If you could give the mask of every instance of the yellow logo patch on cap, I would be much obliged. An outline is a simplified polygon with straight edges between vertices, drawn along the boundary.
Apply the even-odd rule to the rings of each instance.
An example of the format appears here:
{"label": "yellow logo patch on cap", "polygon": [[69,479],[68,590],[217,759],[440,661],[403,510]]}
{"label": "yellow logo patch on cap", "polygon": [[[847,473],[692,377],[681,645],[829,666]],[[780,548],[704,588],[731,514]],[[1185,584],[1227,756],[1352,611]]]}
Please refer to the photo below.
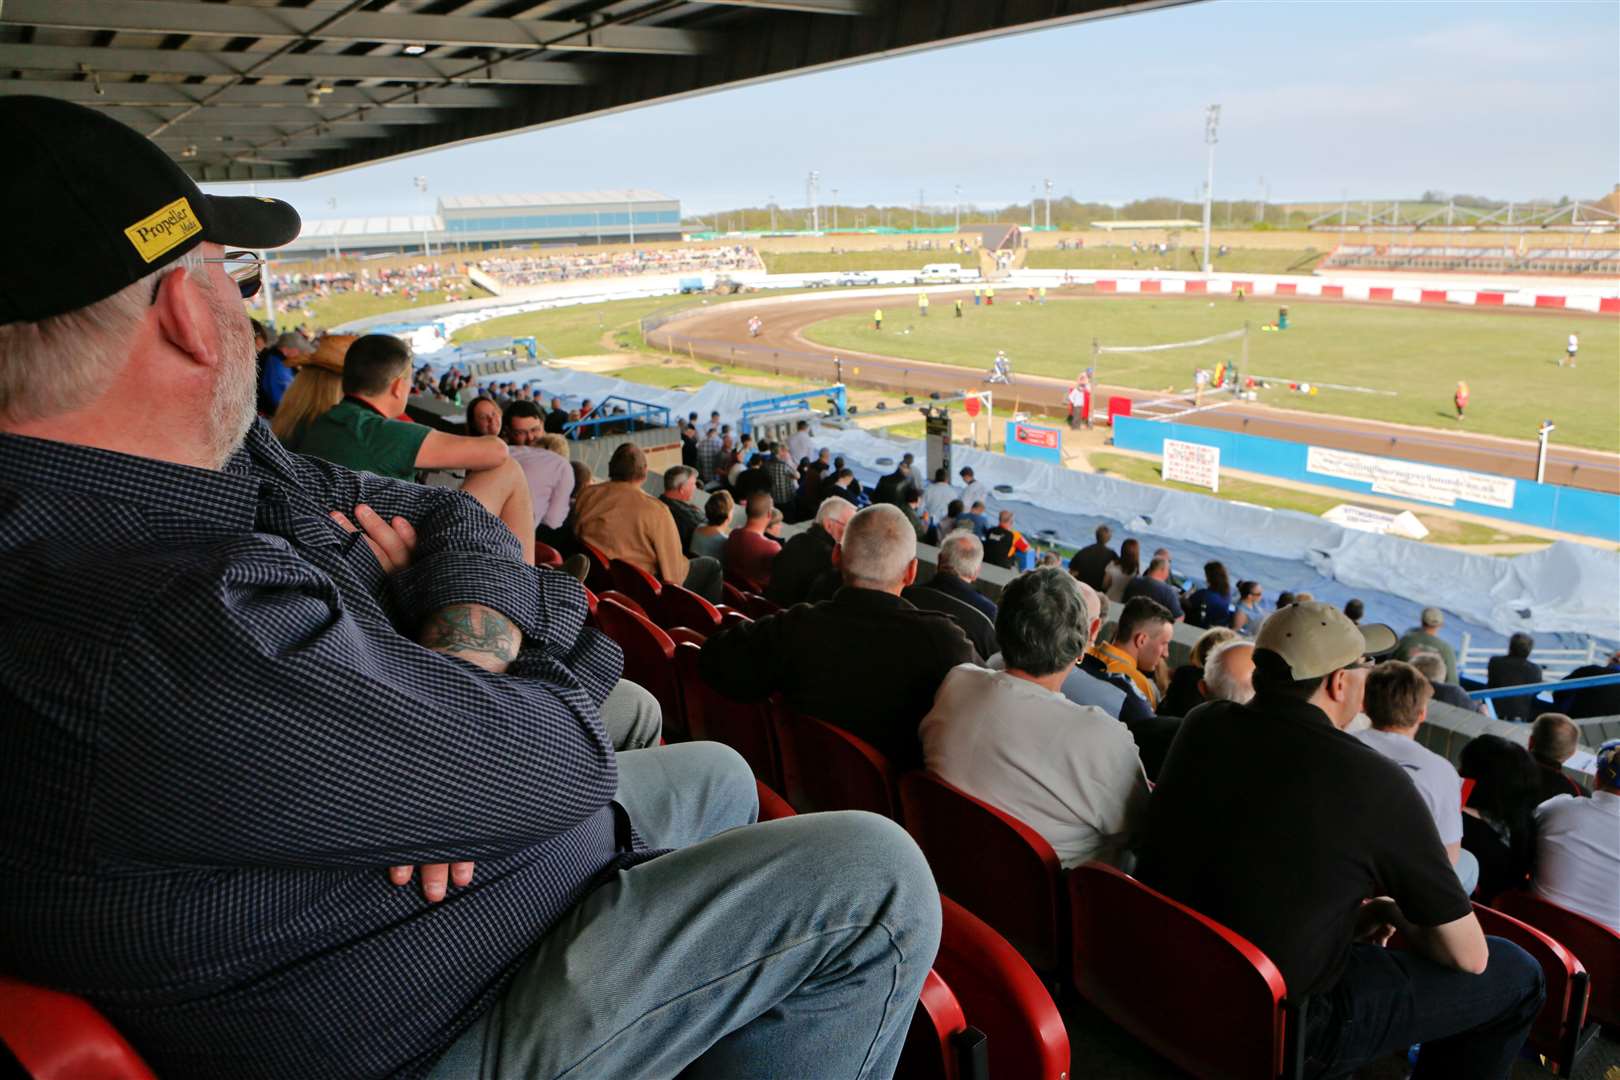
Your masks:
{"label": "yellow logo patch on cap", "polygon": [[173,202],[124,230],[126,235],[146,263],[150,263],[203,229],[185,196]]}

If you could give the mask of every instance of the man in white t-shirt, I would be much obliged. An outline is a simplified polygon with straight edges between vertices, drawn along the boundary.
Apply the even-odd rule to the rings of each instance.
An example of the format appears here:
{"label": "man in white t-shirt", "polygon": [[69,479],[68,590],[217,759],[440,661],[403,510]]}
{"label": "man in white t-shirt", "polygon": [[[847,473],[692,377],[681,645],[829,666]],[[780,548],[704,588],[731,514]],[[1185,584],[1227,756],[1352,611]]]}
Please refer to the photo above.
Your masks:
{"label": "man in white t-shirt", "polygon": [[1561,794],[1540,804],[1535,813],[1537,828],[1537,851],[1533,890],[1538,896],[1585,915],[1620,933],[1620,739],[1604,742],[1598,752],[1595,770],[1596,781],[1591,799]]}
{"label": "man in white t-shirt", "polygon": [[965,507],[970,508],[977,502],[988,504],[989,498],[991,493],[988,485],[976,480],[974,470],[970,467],[965,466],[959,470],[959,476],[964,486],[959,495]]}
{"label": "man in white t-shirt", "polygon": [[1149,789],[1131,731],[1100,708],[1073,704],[1059,690],[1085,646],[1088,616],[1077,582],[1061,569],[1047,568],[1017,577],[1002,593],[996,628],[1007,670],[993,671],[971,664],[959,664],[948,673],[919,729],[926,767],[952,784],[1024,822],[1047,840],[1066,869],[1092,858],[1123,865],[1134,833],[1146,815]]}
{"label": "man in white t-shirt", "polygon": [[[1568,335],[1565,359],[1570,367],[1576,366],[1577,356],[1579,344],[1578,335],[1572,332]],[[1563,361],[1561,361],[1559,366],[1563,366]]]}
{"label": "man in white t-shirt", "polygon": [[1434,693],[1428,679],[1412,665],[1402,661],[1385,661],[1367,675],[1362,710],[1373,726],[1354,734],[1357,739],[1403,768],[1411,779],[1432,816],[1441,841],[1465,891],[1471,893],[1477,883],[1479,870],[1476,858],[1462,847],[1461,779],[1449,761],[1416,742],[1416,733],[1426,718],[1427,706]]}
{"label": "man in white t-shirt", "polygon": [[812,460],[818,457],[813,436],[810,430],[808,420],[798,420],[794,434],[788,438],[789,449],[795,465],[808,459]]}

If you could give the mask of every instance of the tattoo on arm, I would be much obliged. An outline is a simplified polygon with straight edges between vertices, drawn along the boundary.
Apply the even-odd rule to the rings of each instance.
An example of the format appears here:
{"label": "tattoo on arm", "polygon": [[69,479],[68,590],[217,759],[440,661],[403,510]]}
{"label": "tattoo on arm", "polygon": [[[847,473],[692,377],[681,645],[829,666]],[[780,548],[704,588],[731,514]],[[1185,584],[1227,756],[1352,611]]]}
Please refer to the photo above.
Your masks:
{"label": "tattoo on arm", "polygon": [[460,604],[447,607],[431,615],[423,626],[419,643],[430,649],[458,656],[495,673],[503,673],[518,653],[522,640],[521,630],[498,611],[478,604]]}

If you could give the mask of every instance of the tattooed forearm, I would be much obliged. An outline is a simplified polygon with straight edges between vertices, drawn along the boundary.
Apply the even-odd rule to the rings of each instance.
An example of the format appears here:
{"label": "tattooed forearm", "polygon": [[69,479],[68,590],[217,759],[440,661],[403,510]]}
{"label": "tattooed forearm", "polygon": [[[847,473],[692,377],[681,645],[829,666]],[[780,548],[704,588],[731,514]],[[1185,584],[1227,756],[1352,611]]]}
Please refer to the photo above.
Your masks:
{"label": "tattooed forearm", "polygon": [[504,673],[511,661],[517,656],[522,640],[519,628],[498,611],[477,604],[462,604],[447,607],[431,615],[423,626],[419,642],[425,647],[457,656],[493,672]]}

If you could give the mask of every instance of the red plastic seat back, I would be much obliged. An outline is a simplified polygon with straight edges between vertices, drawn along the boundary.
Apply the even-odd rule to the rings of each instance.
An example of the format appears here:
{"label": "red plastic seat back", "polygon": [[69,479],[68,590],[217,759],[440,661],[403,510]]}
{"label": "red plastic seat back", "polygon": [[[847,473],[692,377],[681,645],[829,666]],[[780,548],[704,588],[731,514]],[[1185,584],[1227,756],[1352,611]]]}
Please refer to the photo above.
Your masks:
{"label": "red plastic seat back", "polygon": [[704,598],[681,585],[673,583],[663,583],[654,620],[666,629],[685,626],[706,635],[712,634],[721,627],[722,616],[719,610]]}
{"label": "red plastic seat back", "polygon": [[1037,968],[1047,972],[1060,971],[1065,961],[1067,926],[1061,864],[1047,841],[1024,823],[927,772],[911,772],[900,778],[900,798],[906,826],[929,862],[941,891],[989,924]]}
{"label": "red plastic seat back", "polygon": [[1620,1027],[1620,934],[1593,919],[1528,892],[1509,890],[1496,898],[1495,908],[1539,930],[1561,944],[1579,960],[1588,973],[1590,993],[1587,1020]]}
{"label": "red plastic seat back", "polygon": [[156,1080],[152,1072],[126,1040],[92,1005],[78,997],[39,987],[6,977],[0,977],[0,1038],[33,1080]]}
{"label": "red plastic seat back", "polygon": [[1043,981],[1006,939],[955,901],[942,896],[943,928],[941,945],[934,967],[953,989],[970,1024],[987,1035],[990,1072],[993,1077],[1013,1077],[1031,1080],[1066,1080],[1070,1065],[1070,1042],[1061,1016]]}
{"label": "red plastic seat back", "polygon": [[895,1080],[962,1080],[954,1041],[967,1032],[967,1023],[963,1010],[952,990],[935,970],[927,975],[895,1074]]}
{"label": "red plastic seat back", "polygon": [[1552,1060],[1557,1075],[1570,1075],[1580,1030],[1585,1023],[1588,1001],[1588,977],[1582,962],[1559,942],[1535,927],[1493,908],[1475,902],[1473,907],[1482,929],[1488,935],[1504,938],[1525,949],[1541,965],[1546,985],[1546,999],[1532,1026],[1527,1042],[1529,1047]]}
{"label": "red plastic seat back", "polygon": [[534,545],[535,551],[535,562],[537,566],[560,567],[564,560],[560,553],[553,547],[537,540]]}
{"label": "red plastic seat back", "polygon": [[796,812],[780,795],[762,781],[756,780],[759,804],[758,820],[762,822],[781,819],[787,817],[796,816]]}
{"label": "red plastic seat back", "polygon": [[722,581],[722,599],[724,603],[740,611],[747,611],[747,594],[728,581]]}
{"label": "red plastic seat back", "polygon": [[598,594],[615,588],[610,569],[610,561],[607,555],[590,543],[580,540],[580,547],[589,560],[589,565],[585,584]]}
{"label": "red plastic seat back", "polygon": [[700,647],[684,642],[675,647],[675,664],[682,691],[685,723],[690,738],[717,741],[733,748],[748,762],[758,780],[780,792],[780,768],[775,733],[770,720],[770,707],[766,702],[748,703],[735,702],[721,694],[704,681],[698,671]]}
{"label": "red plastic seat back", "polygon": [[674,666],[674,642],[645,616],[620,601],[614,593],[600,597],[596,614],[597,622],[602,631],[618,643],[624,655],[623,677],[643,687],[659,701],[665,725],[678,729],[682,722],[682,706]]}
{"label": "red plastic seat back", "polygon": [[746,597],[746,611],[752,618],[759,619],[778,613],[782,610],[778,605],[756,592],[749,592]]}
{"label": "red plastic seat back", "polygon": [[662,587],[657,579],[637,566],[619,559],[612,559],[609,564],[609,573],[615,589],[633,598],[650,617],[659,610],[659,595]]}
{"label": "red plastic seat back", "polygon": [[774,716],[781,756],[783,781],[788,802],[801,812],[844,810],[865,810],[898,820],[898,805],[894,772],[884,755],[862,739],[831,724],[799,714],[785,705],[777,704]]}
{"label": "red plastic seat back", "polygon": [[1197,1077],[1259,1078],[1283,1076],[1285,1053],[1285,986],[1281,973],[1258,948],[1236,933],[1109,866],[1089,862],[1070,871],[1069,888],[1073,925],[1072,984],[1089,1002],[1155,1052]]}

